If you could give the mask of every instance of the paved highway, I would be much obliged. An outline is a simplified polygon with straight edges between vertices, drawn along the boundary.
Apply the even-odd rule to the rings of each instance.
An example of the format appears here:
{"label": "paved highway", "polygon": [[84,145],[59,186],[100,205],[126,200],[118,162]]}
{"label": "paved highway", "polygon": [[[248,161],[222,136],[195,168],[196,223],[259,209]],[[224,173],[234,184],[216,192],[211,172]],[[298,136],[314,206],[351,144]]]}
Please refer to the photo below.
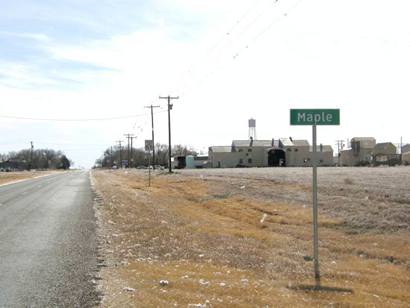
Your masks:
{"label": "paved highway", "polygon": [[69,172],[61,174],[53,175],[8,185],[0,187],[0,307],[88,307],[94,305],[97,298],[97,294],[92,281],[96,268],[97,243],[96,234],[96,221],[93,208],[93,196],[90,184],[88,172]]}

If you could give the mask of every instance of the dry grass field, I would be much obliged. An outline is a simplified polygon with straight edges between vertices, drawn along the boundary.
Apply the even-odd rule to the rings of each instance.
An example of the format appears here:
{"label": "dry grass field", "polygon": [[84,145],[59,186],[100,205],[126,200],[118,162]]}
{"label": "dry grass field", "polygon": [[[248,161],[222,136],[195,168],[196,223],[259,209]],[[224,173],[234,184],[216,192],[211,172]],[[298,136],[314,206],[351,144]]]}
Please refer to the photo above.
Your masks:
{"label": "dry grass field", "polygon": [[300,307],[304,306],[369,307],[410,307],[410,168],[319,168],[319,236],[321,272],[321,290],[313,290],[311,251],[311,168],[266,168],[260,169],[183,170],[171,175],[156,172],[151,187],[147,187],[147,171],[92,171],[92,179],[97,195],[97,212],[100,228],[100,289],[104,295],[102,307],[179,307]]}
{"label": "dry grass field", "polygon": [[20,181],[21,180],[28,179],[48,174],[54,171],[22,171],[20,172],[0,172],[0,185],[12,182]]}

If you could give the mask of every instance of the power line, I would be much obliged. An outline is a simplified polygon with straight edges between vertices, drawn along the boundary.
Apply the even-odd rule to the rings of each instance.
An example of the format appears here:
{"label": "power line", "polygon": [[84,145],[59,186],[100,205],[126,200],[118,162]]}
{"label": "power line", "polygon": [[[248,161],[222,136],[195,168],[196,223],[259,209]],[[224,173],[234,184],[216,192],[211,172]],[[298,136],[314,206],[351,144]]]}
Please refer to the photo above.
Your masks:
{"label": "power line", "polygon": [[[161,110],[164,107],[160,106],[159,105],[161,111],[155,112],[152,114],[156,115],[154,114],[159,114],[167,112],[167,110]],[[135,122],[135,123],[132,128],[133,131],[136,127],[137,129],[137,124],[140,122]],[[138,127],[140,130],[140,132],[143,132],[143,128],[142,127]],[[144,122],[144,124],[147,124],[147,122]],[[150,114],[145,114],[148,115]]]}
{"label": "power line", "polygon": [[[269,31],[274,25],[282,20],[289,15],[289,13],[296,9],[300,4],[303,0],[298,0],[291,6],[284,10],[284,12],[265,27],[255,35],[249,39],[247,43],[244,43],[241,48],[240,46],[237,50],[232,56],[233,60],[237,59],[243,51],[249,49],[250,45],[257,41],[261,37]],[[182,90],[182,95],[185,95],[204,82],[211,76],[215,74],[219,70],[226,66],[227,62],[225,60],[225,65],[221,65],[217,67],[212,71],[206,72],[190,85],[187,90]],[[237,34],[237,39],[241,37],[244,33],[248,31],[249,27],[253,26],[260,17],[266,13],[262,12],[257,15],[252,21],[242,28],[242,31]],[[274,2],[275,4],[280,1],[275,0]]]}
{"label": "power line", "polygon": [[237,21],[227,30],[217,43],[212,46],[209,50],[207,54],[209,54],[219,47],[227,37],[228,36],[230,36],[234,31],[254,10],[261,2],[262,1],[259,1],[255,3],[245,11]]}
{"label": "power line", "polygon": [[259,33],[249,40],[249,43],[245,45],[241,48],[238,51],[233,57],[235,59],[238,57],[240,52],[249,48],[249,45],[255,42],[267,32],[277,23],[283,19],[283,18],[288,16],[288,14],[298,7],[302,1],[303,0],[299,0],[295,2],[293,6],[289,7],[283,14],[275,19],[269,24],[259,32]]}
{"label": "power line", "polygon": [[0,118],[10,119],[21,120],[40,121],[44,121],[65,122],[79,122],[100,121],[108,121],[115,120],[130,119],[145,116],[150,114],[135,114],[137,115],[119,116],[115,117],[95,118],[82,118],[84,119],[78,118],[42,118],[26,117],[16,116],[4,115],[0,115]]}
{"label": "power line", "polygon": [[[241,29],[243,30],[239,32],[238,36],[240,36],[247,32],[261,17],[267,13],[267,12],[268,11],[264,10],[261,12],[256,16],[247,24]],[[278,1],[279,0],[277,0],[273,2],[275,6]]]}
{"label": "power line", "polygon": [[[254,2],[251,6],[244,11],[240,16],[223,34],[204,54],[198,57],[198,59],[191,63],[185,71],[181,73],[179,78],[177,82],[177,88],[179,83],[183,83],[184,75],[191,74],[192,71],[194,71],[197,64],[204,62],[203,59],[207,57],[212,56],[212,53],[221,49],[227,39],[231,39],[232,35],[235,34],[236,30],[255,10],[263,1],[259,0]],[[241,34],[244,32],[257,21],[258,18],[265,14],[268,11],[264,8],[252,22],[247,24],[245,27],[241,28],[246,30],[239,33]],[[219,53],[217,51],[214,57],[220,57]],[[271,1],[266,1],[265,5],[266,4],[271,5]],[[279,0],[274,0],[275,5]]]}

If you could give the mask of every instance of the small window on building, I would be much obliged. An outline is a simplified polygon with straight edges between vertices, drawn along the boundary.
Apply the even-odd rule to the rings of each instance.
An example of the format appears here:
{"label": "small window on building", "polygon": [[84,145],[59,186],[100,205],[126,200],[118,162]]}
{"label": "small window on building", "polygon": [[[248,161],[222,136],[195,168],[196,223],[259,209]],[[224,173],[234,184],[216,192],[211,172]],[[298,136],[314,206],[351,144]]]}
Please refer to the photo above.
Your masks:
{"label": "small window on building", "polygon": [[238,152],[243,152],[243,149],[239,149]]}
{"label": "small window on building", "polygon": [[293,151],[289,148],[286,150],[289,152]]}
{"label": "small window on building", "polygon": [[252,163],[252,159],[250,157],[248,160],[249,165],[250,164]]}
{"label": "small window on building", "polygon": [[323,159],[320,159],[319,162],[322,163],[323,163]]}
{"label": "small window on building", "polygon": [[250,148],[248,148],[248,152],[252,152],[252,149]]}
{"label": "small window on building", "polygon": [[247,154],[246,152],[246,156],[249,156],[248,152]]}
{"label": "small window on building", "polygon": [[298,149],[293,150],[296,152],[298,152]]}
{"label": "small window on building", "polygon": [[241,159],[243,158],[239,159],[239,164],[243,164],[243,159]]}

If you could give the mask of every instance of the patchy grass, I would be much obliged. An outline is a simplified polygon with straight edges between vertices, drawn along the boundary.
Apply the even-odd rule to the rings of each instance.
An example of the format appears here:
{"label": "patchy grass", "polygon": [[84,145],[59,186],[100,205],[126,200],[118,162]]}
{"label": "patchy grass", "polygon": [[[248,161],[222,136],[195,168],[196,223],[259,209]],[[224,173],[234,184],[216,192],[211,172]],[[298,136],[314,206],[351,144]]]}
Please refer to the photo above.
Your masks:
{"label": "patchy grass", "polygon": [[[301,201],[288,202],[265,198],[255,198],[241,186],[251,191],[254,179],[241,179],[241,183],[189,177],[181,175],[164,176],[154,175],[153,186],[148,189],[144,172],[98,171],[92,173],[97,189],[102,198],[102,205],[98,209],[101,237],[104,244],[101,252],[106,260],[107,267],[102,268],[102,290],[105,294],[103,306],[163,306],[200,304],[218,307],[235,306],[308,306],[329,305],[397,307],[410,305],[410,237],[408,231],[352,234],[342,218],[321,214],[319,219],[320,253],[322,285],[326,287],[319,291],[312,291],[303,286],[313,286],[312,263],[303,259],[311,252],[311,208]],[[293,191],[308,190],[303,184],[291,184],[259,181],[259,186],[265,185],[262,190],[276,190],[278,185],[282,191]],[[160,286],[159,281],[164,279],[169,281],[169,286]],[[126,286],[136,291],[125,291]]]}
{"label": "patchy grass", "polygon": [[344,180],[344,184],[349,185],[353,185],[354,184],[354,180],[350,178],[345,178]]}
{"label": "patchy grass", "polygon": [[12,182],[20,181],[21,180],[28,179],[36,177],[43,175],[46,175],[56,171],[22,171],[20,172],[0,172],[0,185]]}

